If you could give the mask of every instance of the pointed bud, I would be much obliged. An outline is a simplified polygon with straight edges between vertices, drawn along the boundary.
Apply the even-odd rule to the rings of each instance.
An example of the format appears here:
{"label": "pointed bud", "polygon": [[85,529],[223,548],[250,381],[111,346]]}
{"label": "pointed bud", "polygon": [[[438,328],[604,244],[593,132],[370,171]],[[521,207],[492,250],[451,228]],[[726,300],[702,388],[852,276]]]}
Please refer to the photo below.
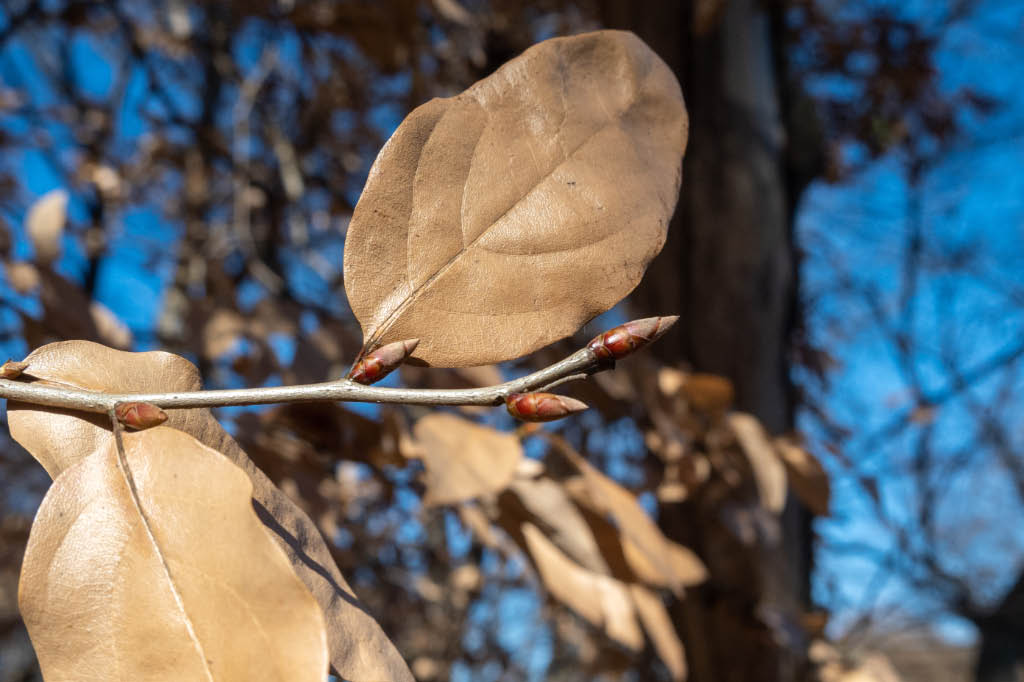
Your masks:
{"label": "pointed bud", "polygon": [[509,413],[518,419],[529,422],[543,422],[556,420],[589,409],[586,404],[573,398],[549,393],[513,393],[506,398],[506,406]]}
{"label": "pointed bud", "polygon": [[14,379],[19,377],[29,365],[27,362],[9,360],[1,365],[0,366],[0,378],[9,379]]}
{"label": "pointed bud", "polygon": [[128,427],[138,430],[146,429],[160,425],[168,419],[167,414],[160,408],[150,403],[142,402],[122,402],[115,405],[115,415],[120,423]]}
{"label": "pointed bud", "polygon": [[354,382],[367,385],[376,383],[402,364],[412,353],[419,343],[419,339],[411,339],[387,344],[369,353],[356,363],[350,371],[347,378]]}
{"label": "pointed bud", "polygon": [[668,331],[678,321],[678,316],[644,318],[631,321],[598,335],[587,346],[596,356],[600,361],[611,361],[621,359],[654,341]]}

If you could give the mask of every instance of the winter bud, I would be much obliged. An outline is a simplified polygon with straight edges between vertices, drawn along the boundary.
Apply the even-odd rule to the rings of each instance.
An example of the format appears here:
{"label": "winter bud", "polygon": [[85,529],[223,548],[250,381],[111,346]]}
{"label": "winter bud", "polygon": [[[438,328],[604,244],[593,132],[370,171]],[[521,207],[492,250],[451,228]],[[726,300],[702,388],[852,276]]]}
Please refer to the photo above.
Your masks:
{"label": "winter bud", "polygon": [[138,430],[146,429],[160,425],[168,419],[167,414],[157,406],[147,402],[122,402],[115,405],[115,415],[119,422],[128,427]]}
{"label": "winter bud", "polygon": [[612,361],[621,359],[652,342],[667,332],[678,319],[678,315],[646,318],[631,321],[607,331],[594,338],[587,346],[600,361]]}
{"label": "winter bud", "polygon": [[529,422],[543,422],[556,420],[589,409],[586,404],[573,398],[549,393],[513,393],[506,398],[506,406],[509,413],[518,419]]}
{"label": "winter bud", "polygon": [[25,362],[9,360],[1,365],[0,366],[0,378],[7,379],[14,379],[19,377],[29,365]]}
{"label": "winter bud", "polygon": [[376,383],[402,364],[412,353],[419,343],[419,339],[412,339],[387,344],[369,353],[356,363],[350,371],[347,378],[354,382],[367,385]]}

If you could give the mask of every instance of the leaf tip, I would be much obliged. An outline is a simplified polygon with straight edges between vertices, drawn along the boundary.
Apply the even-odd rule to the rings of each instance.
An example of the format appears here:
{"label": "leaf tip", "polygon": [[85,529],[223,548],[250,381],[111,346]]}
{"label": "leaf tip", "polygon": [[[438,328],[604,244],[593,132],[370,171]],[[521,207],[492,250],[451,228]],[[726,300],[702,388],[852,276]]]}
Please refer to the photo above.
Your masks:
{"label": "leaf tip", "polygon": [[581,401],[570,397],[547,393],[512,393],[506,399],[506,409],[514,417],[523,421],[532,422],[545,422],[560,419],[587,410],[588,406]]}

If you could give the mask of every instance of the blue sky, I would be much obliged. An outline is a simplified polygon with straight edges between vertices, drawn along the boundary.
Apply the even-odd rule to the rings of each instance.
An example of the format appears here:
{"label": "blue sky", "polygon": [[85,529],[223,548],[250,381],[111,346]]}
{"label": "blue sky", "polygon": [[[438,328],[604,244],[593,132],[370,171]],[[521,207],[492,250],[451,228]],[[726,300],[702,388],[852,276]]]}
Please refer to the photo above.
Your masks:
{"label": "blue sky", "polygon": [[[884,513],[898,525],[911,521],[921,491],[909,482],[921,428],[912,427],[880,442],[866,438],[913,403],[905,367],[891,338],[879,331],[878,314],[915,340],[910,363],[928,394],[941,394],[950,387],[949,356],[962,372],[1016,345],[1024,336],[1024,307],[1019,296],[1024,284],[1024,103],[1019,84],[1024,81],[1024,3],[1015,1],[982,1],[968,17],[941,32],[936,57],[941,89],[948,94],[967,86],[1000,101],[990,117],[958,113],[965,134],[928,162],[918,183],[912,185],[904,157],[891,153],[839,185],[814,184],[803,198],[797,220],[797,238],[806,255],[802,271],[812,340],[838,360],[827,390],[817,395],[836,420],[854,431],[841,447],[859,472],[877,478]],[[1002,390],[1024,401],[1024,369],[1019,361],[1007,372],[998,373],[937,410],[930,442],[938,460],[950,463],[943,480],[946,493],[932,503],[950,544],[941,553],[955,573],[977,572],[978,597],[991,603],[1014,580],[1024,557],[1024,536],[1017,530],[1023,509],[1008,475],[989,452],[974,452],[969,465],[955,457],[976,440],[975,405],[993,405]],[[819,521],[816,529],[824,536],[814,594],[838,608],[831,632],[840,634],[867,608],[917,614],[935,623],[941,634],[967,643],[976,636],[971,625],[944,612],[927,591],[879,568],[879,561],[828,548],[862,543],[890,556],[896,551],[896,538],[879,520],[863,487],[854,482],[849,468],[822,448],[817,450],[834,475],[833,520]],[[904,313],[899,297],[908,238],[916,220],[923,236],[922,264],[910,313]],[[907,3],[904,11],[927,24],[934,3]],[[800,425],[821,447],[822,435],[814,417],[804,413]],[[857,294],[837,288],[837,272],[859,290]],[[1016,429],[1016,450],[1019,457],[1024,440]]]}

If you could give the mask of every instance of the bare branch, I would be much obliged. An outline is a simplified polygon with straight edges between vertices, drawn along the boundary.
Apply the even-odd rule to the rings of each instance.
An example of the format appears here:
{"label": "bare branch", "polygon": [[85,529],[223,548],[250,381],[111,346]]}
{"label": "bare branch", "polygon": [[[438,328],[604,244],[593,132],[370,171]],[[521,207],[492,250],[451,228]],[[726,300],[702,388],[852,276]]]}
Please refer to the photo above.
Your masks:
{"label": "bare branch", "polygon": [[474,389],[450,389],[446,390],[393,388],[366,386],[346,379],[314,384],[288,386],[148,394],[113,394],[0,379],[0,397],[39,405],[98,413],[107,413],[119,402],[146,402],[164,409],[253,405],[278,403],[343,401],[350,402],[396,403],[433,406],[450,405],[501,405],[509,394],[528,392],[547,385],[567,375],[576,374],[597,364],[592,351],[582,349],[562,361],[519,379],[494,386]]}
{"label": "bare branch", "polygon": [[[560,361],[526,376],[494,386],[470,389],[418,389],[375,387],[361,384],[345,379],[315,384],[220,390],[142,394],[117,394],[97,392],[62,386],[5,379],[0,379],[0,398],[44,406],[88,412],[108,414],[120,403],[147,403],[163,409],[204,408],[284,403],[335,402],[362,402],[435,406],[495,406],[503,404],[508,396],[519,393],[528,393],[576,379],[585,379],[589,374],[609,368],[590,347],[585,347]],[[662,317],[661,324],[665,329],[675,323],[677,317]],[[22,375],[23,380],[33,378],[29,371]]]}

